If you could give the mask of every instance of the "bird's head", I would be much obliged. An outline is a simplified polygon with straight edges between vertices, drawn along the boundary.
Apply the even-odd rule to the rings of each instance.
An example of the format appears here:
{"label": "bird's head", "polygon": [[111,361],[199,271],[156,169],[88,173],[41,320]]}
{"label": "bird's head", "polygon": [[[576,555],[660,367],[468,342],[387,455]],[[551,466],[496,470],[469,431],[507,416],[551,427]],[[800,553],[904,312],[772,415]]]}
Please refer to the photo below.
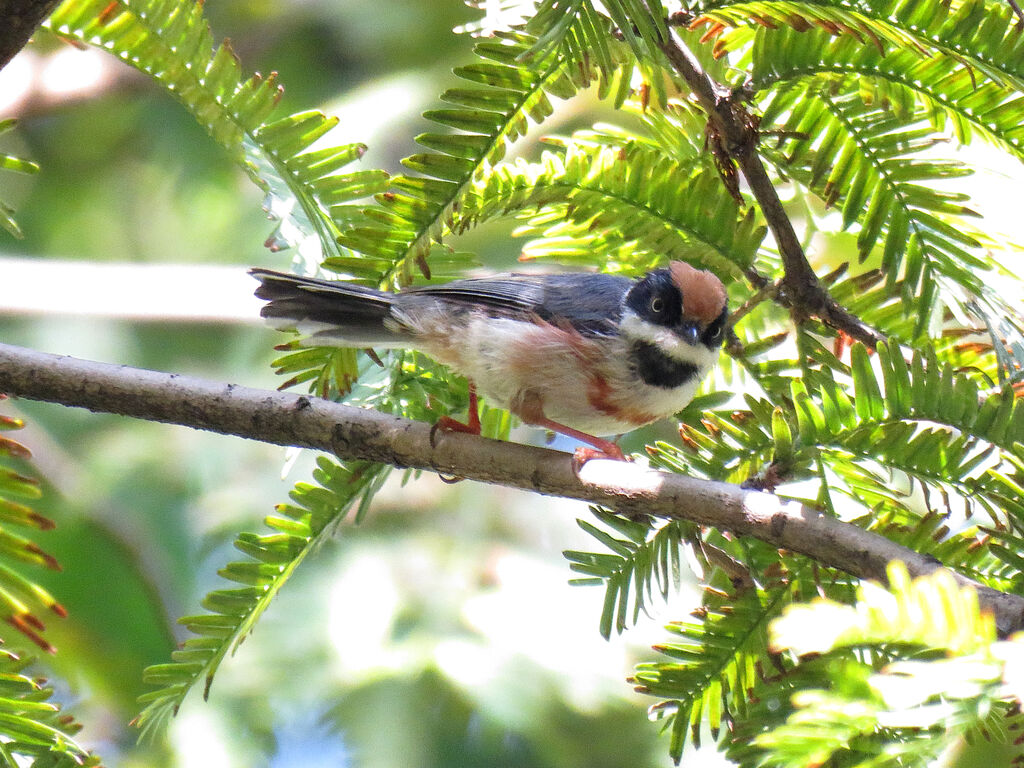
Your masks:
{"label": "bird's head", "polygon": [[719,279],[709,271],[698,270],[684,262],[674,261],[666,268],[653,270],[632,286],[625,298],[623,333],[663,348],[667,354],[678,339],[691,346],[703,345],[709,349],[718,349],[723,343],[728,313],[725,288]]}

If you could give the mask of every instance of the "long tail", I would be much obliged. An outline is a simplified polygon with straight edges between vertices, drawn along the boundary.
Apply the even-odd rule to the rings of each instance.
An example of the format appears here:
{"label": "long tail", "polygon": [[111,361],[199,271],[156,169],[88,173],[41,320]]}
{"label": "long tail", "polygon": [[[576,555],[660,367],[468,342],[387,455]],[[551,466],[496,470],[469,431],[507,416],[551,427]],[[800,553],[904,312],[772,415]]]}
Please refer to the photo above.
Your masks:
{"label": "long tail", "polygon": [[391,294],[341,281],[331,281],[255,268],[248,272],[261,282],[254,295],[269,302],[261,310],[261,316],[268,319],[275,327],[282,329],[295,329],[308,338],[308,343],[315,345],[363,347],[390,347],[407,345],[407,337],[386,327],[384,322],[390,315],[394,300]]}

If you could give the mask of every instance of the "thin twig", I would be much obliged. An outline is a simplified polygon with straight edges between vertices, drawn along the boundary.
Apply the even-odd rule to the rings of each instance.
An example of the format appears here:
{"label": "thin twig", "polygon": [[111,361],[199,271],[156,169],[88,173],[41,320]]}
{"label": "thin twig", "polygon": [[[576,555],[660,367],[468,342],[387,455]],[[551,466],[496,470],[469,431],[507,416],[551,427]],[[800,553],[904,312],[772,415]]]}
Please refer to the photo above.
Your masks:
{"label": "thin twig", "polygon": [[729,315],[729,325],[734,327],[751,311],[764,301],[768,299],[774,299],[782,286],[783,280],[779,279],[764,286],[758,290],[752,295],[736,310]]}
{"label": "thin twig", "polygon": [[784,269],[785,298],[798,313],[818,316],[827,324],[872,347],[885,338],[835,302],[818,279],[807,259],[799,239],[756,149],[758,133],[756,123],[728,88],[716,82],[703,70],[695,56],[672,34],[660,46],[673,67],[688,84],[707,114],[712,128],[731,158],[736,162],[774,235]]}
{"label": "thin twig", "polygon": [[[446,433],[432,446],[429,425],[315,398],[71,358],[0,344],[0,393],[229,434],[270,443],[324,450],[345,459],[360,459],[425,470],[603,505],[623,513],[686,520],[751,536],[859,577],[884,581],[889,561],[902,560],[915,577],[943,567],[937,561],[873,533],[824,515],[797,502],[727,484],[647,469],[634,464],[605,460],[589,462],[575,475],[570,455],[543,448],[497,441],[462,433]],[[958,582],[976,588],[982,605],[993,612],[1002,635],[1024,628],[1024,598],[990,589],[953,572]]]}

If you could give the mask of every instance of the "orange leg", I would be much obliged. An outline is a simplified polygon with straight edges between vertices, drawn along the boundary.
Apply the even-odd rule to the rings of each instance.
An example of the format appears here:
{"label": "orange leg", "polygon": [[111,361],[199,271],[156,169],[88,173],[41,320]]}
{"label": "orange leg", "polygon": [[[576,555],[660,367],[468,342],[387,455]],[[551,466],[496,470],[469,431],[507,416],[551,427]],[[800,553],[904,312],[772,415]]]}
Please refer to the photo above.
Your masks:
{"label": "orange leg", "polygon": [[624,461],[628,461],[620,447],[614,442],[597,437],[551,420],[544,415],[541,398],[535,393],[526,392],[513,407],[513,413],[529,424],[545,428],[590,444],[595,448],[580,447],[574,452],[573,465],[574,473],[578,471],[588,460],[600,458],[609,458]]}
{"label": "orange leg", "polygon": [[626,458],[621,449],[615,442],[603,439],[558,423],[543,417],[529,423],[564,435],[588,443],[597,449],[581,447],[575,451],[577,459],[584,457],[580,464],[592,458],[611,458],[625,462]]}
{"label": "orange leg", "polygon": [[473,382],[469,382],[469,388],[468,423],[463,423],[447,415],[441,416],[431,428],[430,436],[431,444],[435,443],[435,435],[438,430],[459,432],[481,435],[481,424],[479,416],[478,396]]}

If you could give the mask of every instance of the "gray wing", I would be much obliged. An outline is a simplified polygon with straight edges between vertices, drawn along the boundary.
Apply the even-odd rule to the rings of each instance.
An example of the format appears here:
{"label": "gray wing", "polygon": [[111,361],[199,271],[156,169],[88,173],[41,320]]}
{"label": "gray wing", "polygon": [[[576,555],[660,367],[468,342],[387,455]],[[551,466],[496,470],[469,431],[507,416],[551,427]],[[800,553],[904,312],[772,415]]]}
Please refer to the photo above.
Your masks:
{"label": "gray wing", "polygon": [[428,296],[470,309],[484,307],[496,314],[529,317],[536,316],[548,322],[567,322],[583,333],[606,333],[611,331],[620,319],[624,297],[634,282],[626,277],[587,273],[571,273],[548,275],[534,275],[514,274],[459,280],[445,284],[410,288],[397,295],[400,303],[403,296],[416,297]]}

